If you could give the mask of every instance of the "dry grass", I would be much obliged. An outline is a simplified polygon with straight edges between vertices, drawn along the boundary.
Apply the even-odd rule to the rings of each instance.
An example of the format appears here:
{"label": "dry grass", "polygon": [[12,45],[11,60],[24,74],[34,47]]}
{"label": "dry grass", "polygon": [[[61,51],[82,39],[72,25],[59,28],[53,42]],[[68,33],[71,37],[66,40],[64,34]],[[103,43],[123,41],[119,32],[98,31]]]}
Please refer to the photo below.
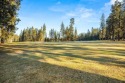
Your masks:
{"label": "dry grass", "polygon": [[0,45],[0,83],[125,83],[125,46],[124,42],[113,42],[115,43],[109,42],[74,42],[70,43],[66,42],[62,43],[37,43],[39,42],[33,43],[26,42],[22,43],[14,43],[10,44]]}

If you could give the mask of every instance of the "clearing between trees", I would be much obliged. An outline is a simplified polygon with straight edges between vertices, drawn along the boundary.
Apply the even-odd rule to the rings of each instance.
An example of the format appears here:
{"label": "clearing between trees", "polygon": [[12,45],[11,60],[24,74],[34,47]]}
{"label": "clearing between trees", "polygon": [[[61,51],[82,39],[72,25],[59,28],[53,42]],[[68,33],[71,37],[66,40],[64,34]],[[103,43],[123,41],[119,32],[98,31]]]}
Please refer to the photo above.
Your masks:
{"label": "clearing between trees", "polygon": [[125,43],[123,42],[102,42],[94,41],[96,42],[58,42],[60,43],[54,42],[43,43],[35,42],[31,42],[15,43],[0,45],[0,83],[125,83]]}

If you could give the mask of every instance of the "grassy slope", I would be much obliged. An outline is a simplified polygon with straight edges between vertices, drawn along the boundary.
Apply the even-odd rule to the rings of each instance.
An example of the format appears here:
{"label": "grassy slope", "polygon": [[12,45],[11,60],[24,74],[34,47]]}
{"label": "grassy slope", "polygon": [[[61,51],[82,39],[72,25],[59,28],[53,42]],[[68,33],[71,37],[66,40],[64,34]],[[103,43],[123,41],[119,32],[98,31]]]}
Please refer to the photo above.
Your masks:
{"label": "grassy slope", "polygon": [[125,44],[122,42],[117,42],[113,43],[109,42],[104,43],[102,42],[84,42],[64,43],[30,43],[27,42],[23,43],[14,43],[10,44],[0,45],[0,83],[17,83],[15,82],[22,83],[124,83],[125,81]]}

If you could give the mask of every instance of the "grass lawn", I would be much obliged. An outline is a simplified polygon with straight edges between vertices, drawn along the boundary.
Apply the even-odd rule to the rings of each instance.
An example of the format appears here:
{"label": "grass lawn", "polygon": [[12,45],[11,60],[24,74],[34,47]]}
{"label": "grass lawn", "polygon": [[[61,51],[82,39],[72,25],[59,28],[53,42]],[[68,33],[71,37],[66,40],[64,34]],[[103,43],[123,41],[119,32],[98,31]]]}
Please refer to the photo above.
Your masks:
{"label": "grass lawn", "polygon": [[66,42],[60,43],[62,42],[56,43],[37,43],[39,42],[31,43],[33,42],[16,43],[0,45],[0,83],[125,83],[125,43],[123,42],[117,42],[111,43],[113,42]]}

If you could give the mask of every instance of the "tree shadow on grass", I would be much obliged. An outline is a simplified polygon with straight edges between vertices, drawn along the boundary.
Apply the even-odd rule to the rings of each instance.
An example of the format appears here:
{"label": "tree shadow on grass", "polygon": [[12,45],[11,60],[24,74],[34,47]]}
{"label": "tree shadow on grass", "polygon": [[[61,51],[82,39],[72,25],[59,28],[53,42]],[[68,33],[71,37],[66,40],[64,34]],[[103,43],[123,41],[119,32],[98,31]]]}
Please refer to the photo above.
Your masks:
{"label": "tree shadow on grass", "polygon": [[116,59],[108,57],[100,56],[98,58],[90,56],[86,56],[82,55],[84,56],[75,55],[71,53],[65,53],[60,56],[66,56],[70,57],[83,59],[86,60],[94,61],[98,62],[102,64],[106,64],[111,65],[111,64],[122,67],[125,67],[125,61],[119,61]]}
{"label": "tree shadow on grass", "polygon": [[[96,57],[88,56],[89,54],[93,54],[91,53],[87,53],[83,55],[76,55],[72,53],[67,53],[69,52],[65,53],[59,54],[47,52],[45,51],[27,51],[30,52],[36,52],[42,54],[47,56],[45,57],[51,58],[58,61],[62,61],[58,59],[58,57],[63,56],[65,56],[69,58],[70,60],[74,58],[77,58],[86,60],[95,61],[101,64],[112,65],[120,66],[121,67],[125,67],[125,61],[120,61],[117,59],[109,57],[103,56]],[[39,57],[38,59],[40,59]]]}
{"label": "tree shadow on grass", "polygon": [[[39,53],[44,55],[49,58],[51,58],[57,61],[61,61],[61,60],[57,58],[61,56],[66,56],[70,58],[70,57],[73,58],[78,58],[86,60],[94,61],[98,62],[102,64],[110,65],[114,65],[122,67],[125,67],[125,61],[120,61],[117,59],[112,58],[108,57],[101,56],[97,57],[92,57],[87,55],[92,55],[95,53],[93,52],[89,52],[87,51],[91,49],[85,48],[83,48],[85,52],[86,50],[86,52],[82,54],[84,55],[76,55],[72,53],[67,52],[59,54],[55,53],[53,53],[45,51],[39,50],[41,51],[37,50],[30,50],[27,48],[33,48],[31,47],[35,48],[39,47],[38,48],[41,46],[34,47],[36,46],[25,45],[27,46],[23,45],[14,45],[13,48],[14,48],[17,49],[15,48],[21,49],[24,53],[23,52],[22,56],[25,57],[23,56],[28,57],[32,59],[35,59],[40,60],[38,59],[42,59],[45,57],[34,56],[34,53]],[[11,46],[9,45],[4,45],[6,46],[1,46],[1,51],[2,49],[1,53],[4,52],[2,53],[6,53],[6,51],[11,52],[13,52],[13,49],[11,51]],[[55,51],[61,48],[61,47],[62,46],[57,47],[59,46],[55,47],[57,46],[47,46],[49,45],[45,46],[46,47],[42,46],[42,48],[46,49],[50,49],[50,48],[54,50]],[[77,50],[81,49],[80,47],[69,47],[67,48],[73,49],[77,49]],[[121,50],[117,50],[124,55],[124,54],[123,50],[119,51]],[[105,51],[101,49],[99,50],[100,49],[94,51],[103,51],[101,52]],[[65,46],[64,48],[63,46],[61,50],[65,49]],[[113,50],[115,49],[110,49],[112,50],[111,53]],[[8,47],[8,49],[5,48]],[[116,50],[115,52],[117,52]],[[28,54],[29,53],[31,54]]]}
{"label": "tree shadow on grass", "polygon": [[[52,45],[54,44],[50,45],[52,44],[47,45],[49,44],[41,45],[37,44],[27,45],[29,44],[25,45],[23,45],[19,44],[21,45],[4,45],[4,47],[6,47],[11,48],[12,46],[15,47],[11,49],[17,49],[15,48],[21,49],[25,49],[32,48],[33,49],[40,48],[52,50],[90,50],[88,48],[84,47],[80,47],[72,45],[66,46],[60,45],[60,43],[58,47],[58,44],[54,45],[56,44]],[[1,47],[2,47],[2,46],[1,45]]]}
{"label": "tree shadow on grass", "polygon": [[121,49],[117,49],[113,48],[115,49],[109,48],[105,49],[101,48],[96,49],[101,52],[103,54],[109,54],[119,56],[125,56],[125,50]]}
{"label": "tree shadow on grass", "polygon": [[[12,56],[8,54],[10,53],[6,51],[5,53],[3,52],[1,52],[3,50],[0,50],[0,53],[0,54],[4,56],[0,56],[0,82],[3,83],[16,83],[14,82],[21,83],[124,83],[124,81],[118,80],[113,78],[107,77],[100,75],[83,71],[73,69],[65,67],[49,64],[50,63],[41,62],[36,59],[31,59],[30,57],[24,58],[24,57],[19,55],[17,56]],[[28,54],[25,56],[29,56]],[[76,57],[75,55],[74,57]]]}

